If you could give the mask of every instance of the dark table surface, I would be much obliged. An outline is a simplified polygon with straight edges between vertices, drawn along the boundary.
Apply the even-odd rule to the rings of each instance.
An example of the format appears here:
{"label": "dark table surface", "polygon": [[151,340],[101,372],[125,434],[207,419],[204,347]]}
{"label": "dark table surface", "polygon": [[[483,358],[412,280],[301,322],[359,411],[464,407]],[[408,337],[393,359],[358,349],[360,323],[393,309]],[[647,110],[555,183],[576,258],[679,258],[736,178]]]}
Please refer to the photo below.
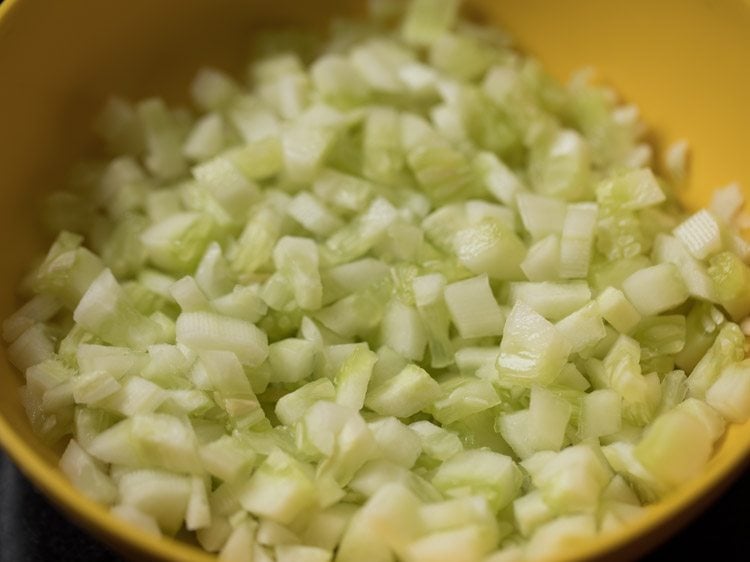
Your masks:
{"label": "dark table surface", "polygon": [[[42,562],[53,561],[76,562],[120,562],[121,559],[98,541],[80,530],[59,513],[35,490],[0,451],[0,562]],[[695,559],[696,553],[712,553],[712,559],[727,562],[750,560],[750,472],[746,472],[723,496],[696,520],[670,541],[643,559],[648,562]]]}

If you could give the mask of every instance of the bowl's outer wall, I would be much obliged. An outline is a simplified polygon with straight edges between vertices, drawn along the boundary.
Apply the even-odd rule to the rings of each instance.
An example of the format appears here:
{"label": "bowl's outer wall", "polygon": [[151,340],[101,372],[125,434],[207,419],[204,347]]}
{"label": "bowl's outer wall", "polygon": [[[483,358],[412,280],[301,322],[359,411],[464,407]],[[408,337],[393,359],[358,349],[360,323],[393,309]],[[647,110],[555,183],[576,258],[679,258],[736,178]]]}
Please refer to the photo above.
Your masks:
{"label": "bowl's outer wall", "polygon": [[[241,74],[254,28],[283,24],[322,25],[331,14],[359,13],[363,2],[340,0],[295,1],[207,0],[54,1],[6,0],[0,7],[0,253],[4,261],[0,281],[0,317],[6,317],[17,304],[13,291],[43,239],[37,218],[40,194],[59,185],[67,167],[94,146],[90,122],[106,95],[114,91],[132,99],[161,94],[171,101],[183,101],[190,76],[202,64],[213,64]],[[683,138],[691,142],[691,179],[682,199],[692,207],[706,202],[712,188],[737,180],[750,189],[750,151],[747,144],[750,122],[750,4],[745,0],[565,0],[472,0],[466,11],[506,26],[525,49],[535,54],[562,80],[579,67],[590,65],[627,100],[638,104],[658,146]],[[185,545],[153,539],[119,523],[101,507],[79,496],[56,469],[57,453],[34,437],[17,397],[22,378],[2,359],[0,363],[0,441],[28,476],[75,519],[134,558],[199,561],[211,558]],[[613,537],[588,545],[587,556],[631,557],[668,534],[726,484],[729,476],[740,471],[750,448],[750,423],[730,429],[705,475],[654,508],[638,524]]]}

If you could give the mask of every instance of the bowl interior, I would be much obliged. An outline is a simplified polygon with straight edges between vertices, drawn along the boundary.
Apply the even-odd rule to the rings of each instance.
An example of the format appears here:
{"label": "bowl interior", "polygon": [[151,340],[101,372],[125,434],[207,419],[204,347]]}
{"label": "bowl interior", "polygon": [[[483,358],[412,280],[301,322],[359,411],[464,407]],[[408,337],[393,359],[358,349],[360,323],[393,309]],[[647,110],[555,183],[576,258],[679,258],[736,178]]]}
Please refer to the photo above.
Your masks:
{"label": "bowl interior", "polygon": [[[6,0],[0,8],[0,165],[0,247],[4,269],[0,281],[0,317],[4,318],[16,307],[15,288],[43,238],[36,219],[41,194],[57,186],[69,165],[92,148],[91,119],[109,92],[134,99],[156,94],[180,102],[195,69],[210,63],[239,75],[247,58],[252,30],[276,25],[321,26],[332,16],[361,12],[363,1],[319,0],[315,2],[228,0],[133,0],[118,5],[80,0],[41,3],[28,0]],[[466,11],[508,28],[525,50],[537,55],[557,77],[565,80],[574,69],[590,65],[627,100],[639,105],[657,148],[677,139],[688,139],[692,152],[690,181],[682,196],[686,204],[693,207],[708,201],[711,189],[738,180],[750,194],[750,161],[747,157],[746,131],[750,130],[750,72],[750,4],[745,0],[703,2],[624,0],[554,2],[550,0],[469,0]],[[58,453],[35,438],[17,396],[22,377],[0,358],[0,442],[33,481],[78,521],[135,558],[146,554],[158,560],[211,560],[196,549],[170,541],[154,540],[118,523],[104,509],[80,497],[55,468]],[[632,556],[667,535],[741,469],[750,449],[750,423],[731,427],[704,475],[653,508],[633,526],[586,546],[579,556]]]}

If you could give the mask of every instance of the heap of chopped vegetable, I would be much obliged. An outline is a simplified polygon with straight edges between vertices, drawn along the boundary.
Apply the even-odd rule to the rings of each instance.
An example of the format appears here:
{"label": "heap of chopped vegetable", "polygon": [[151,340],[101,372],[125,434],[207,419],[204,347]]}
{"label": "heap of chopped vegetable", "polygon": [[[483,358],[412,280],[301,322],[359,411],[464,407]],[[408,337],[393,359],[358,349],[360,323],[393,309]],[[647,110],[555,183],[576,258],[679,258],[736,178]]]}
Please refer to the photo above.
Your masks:
{"label": "heap of chopped vegetable", "polygon": [[750,249],[731,224],[743,201],[735,186],[721,191],[713,208],[685,217],[676,204],[669,181],[680,181],[684,146],[671,151],[671,178],[655,176],[635,108],[618,104],[611,92],[577,77],[567,87],[555,83],[534,60],[513,50],[503,33],[457,20],[457,0],[413,0],[397,26],[390,20],[400,4],[385,1],[371,22],[338,24],[312,61],[282,42],[310,45],[288,34],[264,39],[276,49],[252,62],[245,85],[217,69],[201,69],[191,87],[193,109],[170,108],[160,99],[108,102],[98,126],[112,156],[80,167],[69,189],[51,194],[46,214],[58,238],[21,286],[29,301],[2,325],[9,358],[27,376],[22,398],[33,427],[46,441],[68,440],[60,467],[81,492],[152,534],[192,531],[202,547],[228,561],[325,562],[507,562],[564,553],[639,516],[648,505],[701,472],[726,424],[750,417],[750,370],[741,323],[750,311]]}

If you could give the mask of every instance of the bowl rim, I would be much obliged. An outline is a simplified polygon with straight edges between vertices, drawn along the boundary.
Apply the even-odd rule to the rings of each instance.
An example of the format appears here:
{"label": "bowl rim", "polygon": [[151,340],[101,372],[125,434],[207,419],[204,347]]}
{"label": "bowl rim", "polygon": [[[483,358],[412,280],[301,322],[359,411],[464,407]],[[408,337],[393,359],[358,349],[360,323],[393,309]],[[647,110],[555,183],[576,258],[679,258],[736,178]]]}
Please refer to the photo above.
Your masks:
{"label": "bowl rim", "polygon": [[[89,531],[128,558],[145,556],[158,561],[216,562],[216,556],[190,544],[168,536],[158,536],[147,533],[113,515],[106,507],[88,498],[76,489],[56,466],[49,464],[16,430],[0,409],[0,445],[21,472],[59,509],[71,518],[76,524]],[[741,447],[734,447],[726,454],[717,459],[716,452],[722,448],[726,435],[714,446],[714,455],[706,469],[698,476],[670,493],[663,499],[646,507],[642,514],[616,531],[602,534],[555,560],[629,559],[644,553],[665,541],[692,520],[734,482],[750,464],[750,431],[743,431]],[[4,0],[0,5],[0,39],[4,27],[10,22],[21,0]],[[4,376],[20,376],[9,363],[0,374]],[[727,424],[727,434],[749,425],[749,420],[743,424]]]}

